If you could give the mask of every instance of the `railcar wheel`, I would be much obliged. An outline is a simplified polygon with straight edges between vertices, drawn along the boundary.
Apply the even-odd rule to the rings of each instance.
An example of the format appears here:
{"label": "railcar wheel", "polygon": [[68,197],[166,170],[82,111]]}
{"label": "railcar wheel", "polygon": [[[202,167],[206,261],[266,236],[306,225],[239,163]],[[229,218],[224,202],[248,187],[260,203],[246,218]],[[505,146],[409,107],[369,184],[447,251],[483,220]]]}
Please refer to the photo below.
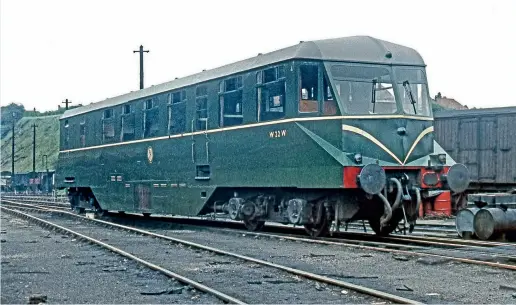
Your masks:
{"label": "railcar wheel", "polygon": [[375,233],[376,235],[381,236],[387,236],[396,230],[397,227],[399,223],[403,218],[403,215],[400,213],[393,213],[393,215],[391,219],[388,223],[387,225],[382,228],[381,229],[380,222],[380,217],[376,218],[369,219],[368,221],[371,228]]}
{"label": "railcar wheel", "polygon": [[74,209],[73,209],[75,213],[81,215],[79,214],[84,214],[85,210],[85,208],[81,207],[74,207]]}
{"label": "railcar wheel", "polygon": [[320,224],[308,224],[304,225],[304,228],[307,233],[312,237],[323,237],[328,235],[330,226],[331,223],[328,221],[326,217],[323,217]]}
{"label": "railcar wheel", "polygon": [[106,216],[108,215],[108,211],[106,210],[104,210],[98,207],[95,207],[94,211],[97,216]]}
{"label": "railcar wheel", "polygon": [[264,227],[265,221],[253,219],[244,219],[244,224],[248,231],[258,231],[262,229]]}
{"label": "railcar wheel", "polygon": [[70,209],[75,212],[78,207],[79,203],[79,198],[77,196],[73,195],[70,195],[68,196],[70,205]]}

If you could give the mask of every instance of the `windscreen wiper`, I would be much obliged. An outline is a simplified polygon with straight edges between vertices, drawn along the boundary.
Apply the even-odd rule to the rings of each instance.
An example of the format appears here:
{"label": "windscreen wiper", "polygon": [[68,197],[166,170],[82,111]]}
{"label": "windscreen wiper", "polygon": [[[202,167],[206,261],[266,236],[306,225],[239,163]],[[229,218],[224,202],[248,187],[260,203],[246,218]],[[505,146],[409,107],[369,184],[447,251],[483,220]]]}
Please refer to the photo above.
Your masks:
{"label": "windscreen wiper", "polygon": [[409,96],[411,101],[412,106],[413,104],[414,113],[417,114],[416,108],[415,106],[416,102],[413,96],[411,89],[409,85],[410,85],[408,80],[407,80],[403,82],[403,85],[406,92]]}
{"label": "windscreen wiper", "polygon": [[377,83],[376,79],[373,79],[372,84],[372,98],[371,103],[373,103],[373,112],[372,110],[373,114],[375,112],[376,98],[376,90],[375,88]]}

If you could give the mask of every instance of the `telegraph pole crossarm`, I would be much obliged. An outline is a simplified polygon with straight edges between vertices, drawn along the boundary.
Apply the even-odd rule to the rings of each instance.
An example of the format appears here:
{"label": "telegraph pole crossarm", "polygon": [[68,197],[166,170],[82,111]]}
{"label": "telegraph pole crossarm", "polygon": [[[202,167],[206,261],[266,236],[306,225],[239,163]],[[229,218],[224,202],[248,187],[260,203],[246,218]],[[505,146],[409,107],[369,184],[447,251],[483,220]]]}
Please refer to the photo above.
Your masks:
{"label": "telegraph pole crossarm", "polygon": [[140,56],[140,89],[143,89],[144,87],[143,67],[143,53],[149,53],[149,50],[143,50],[143,46],[141,44],[138,51],[133,51],[133,53],[137,53],[138,52]]}
{"label": "telegraph pole crossarm", "polygon": [[65,106],[66,108],[64,109],[68,110],[69,106],[69,104],[73,103],[67,99],[63,102],[60,102],[66,105]]}

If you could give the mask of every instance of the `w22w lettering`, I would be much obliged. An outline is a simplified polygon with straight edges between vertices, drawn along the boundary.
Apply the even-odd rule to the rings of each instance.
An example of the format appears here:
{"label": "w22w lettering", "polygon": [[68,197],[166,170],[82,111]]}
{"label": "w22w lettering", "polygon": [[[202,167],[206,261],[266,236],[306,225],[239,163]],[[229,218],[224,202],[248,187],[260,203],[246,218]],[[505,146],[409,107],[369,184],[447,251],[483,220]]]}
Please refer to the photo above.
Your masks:
{"label": "w22w lettering", "polygon": [[269,137],[272,138],[277,138],[286,136],[287,132],[284,128],[283,130],[277,130],[269,132]]}

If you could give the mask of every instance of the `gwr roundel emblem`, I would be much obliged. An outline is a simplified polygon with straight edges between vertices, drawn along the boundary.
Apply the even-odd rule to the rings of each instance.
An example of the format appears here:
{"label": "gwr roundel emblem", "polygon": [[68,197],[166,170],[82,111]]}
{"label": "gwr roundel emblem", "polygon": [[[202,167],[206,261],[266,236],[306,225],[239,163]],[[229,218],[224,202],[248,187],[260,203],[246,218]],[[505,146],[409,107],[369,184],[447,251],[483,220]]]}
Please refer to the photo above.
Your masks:
{"label": "gwr roundel emblem", "polygon": [[153,151],[152,147],[149,146],[147,150],[147,156],[149,163],[152,163],[153,159]]}

